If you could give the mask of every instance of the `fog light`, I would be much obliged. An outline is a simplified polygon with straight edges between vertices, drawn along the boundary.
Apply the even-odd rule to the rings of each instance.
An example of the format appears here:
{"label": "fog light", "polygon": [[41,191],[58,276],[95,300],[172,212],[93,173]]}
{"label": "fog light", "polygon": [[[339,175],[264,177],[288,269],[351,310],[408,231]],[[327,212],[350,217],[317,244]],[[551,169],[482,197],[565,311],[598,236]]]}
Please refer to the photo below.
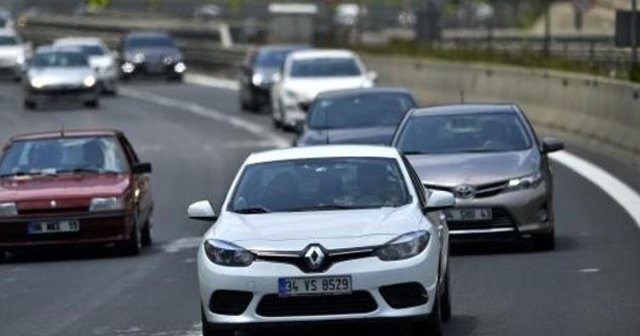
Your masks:
{"label": "fog light", "polygon": [[548,213],[549,212],[545,209],[547,208],[542,208],[537,211],[537,216],[539,221],[542,222],[547,222],[549,218]]}
{"label": "fog light", "polygon": [[178,62],[174,67],[174,71],[177,73],[182,73],[186,71],[187,69],[186,65],[182,62]]}
{"label": "fog light", "polygon": [[135,69],[135,66],[133,64],[126,62],[128,63],[124,63],[121,68],[123,72],[128,74],[132,73]]}

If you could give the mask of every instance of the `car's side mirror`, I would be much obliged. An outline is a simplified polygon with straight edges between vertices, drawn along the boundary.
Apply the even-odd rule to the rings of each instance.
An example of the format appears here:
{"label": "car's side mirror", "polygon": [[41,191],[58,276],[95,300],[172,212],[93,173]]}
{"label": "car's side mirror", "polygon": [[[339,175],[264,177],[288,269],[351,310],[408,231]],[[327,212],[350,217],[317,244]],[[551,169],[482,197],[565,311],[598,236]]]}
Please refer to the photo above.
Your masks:
{"label": "car's side mirror", "polygon": [[558,151],[565,149],[565,145],[564,144],[561,140],[553,138],[545,138],[543,139],[542,148],[542,152],[546,154],[546,153],[550,153]]}
{"label": "car's side mirror", "polygon": [[138,163],[133,165],[131,170],[134,175],[146,174],[152,172],[152,167],[151,163]]}
{"label": "car's side mirror", "polygon": [[436,190],[432,190],[430,194],[429,198],[427,202],[427,206],[424,209],[426,213],[444,210],[452,208],[456,205],[455,197],[452,193],[445,191]]}
{"label": "car's side mirror", "polygon": [[377,72],[373,71],[369,71],[367,75],[369,79],[373,82],[374,82],[378,79],[378,75]]}
{"label": "car's side mirror", "polygon": [[188,211],[188,217],[191,219],[203,221],[214,222],[217,220],[217,216],[210,201],[199,201],[194,203],[189,206]]}

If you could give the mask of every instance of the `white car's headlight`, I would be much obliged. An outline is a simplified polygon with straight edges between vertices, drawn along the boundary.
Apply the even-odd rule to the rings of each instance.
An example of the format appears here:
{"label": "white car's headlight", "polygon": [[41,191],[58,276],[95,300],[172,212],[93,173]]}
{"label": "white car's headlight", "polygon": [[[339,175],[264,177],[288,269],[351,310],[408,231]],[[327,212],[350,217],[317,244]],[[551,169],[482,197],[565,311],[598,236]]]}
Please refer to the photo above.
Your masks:
{"label": "white car's headlight", "polygon": [[119,197],[108,197],[104,198],[92,198],[90,205],[90,211],[93,212],[102,211],[106,211],[123,210],[125,207],[125,203],[123,198]]}
{"label": "white car's headlight", "polygon": [[428,231],[417,231],[415,232],[407,233],[393,240],[376,250],[376,254],[380,260],[387,261],[393,261],[411,258],[420,254],[427,246],[430,239],[430,235]]}
{"label": "white car's headlight", "polygon": [[218,265],[232,267],[246,267],[252,264],[256,257],[251,252],[244,249],[243,248],[229,242],[218,240],[206,240],[204,243],[204,250],[209,260]]}
{"label": "white car's headlight", "polygon": [[83,84],[86,87],[92,87],[96,84],[96,80],[94,76],[89,76],[84,79]]}
{"label": "white car's headlight", "polygon": [[16,64],[21,66],[26,64],[26,58],[24,54],[21,54],[17,56],[16,60]]}
{"label": "white car's headlight", "polygon": [[0,217],[12,216],[16,216],[17,214],[17,208],[15,203],[13,202],[7,202],[5,203],[0,203]]}
{"label": "white car's headlight", "polygon": [[543,178],[542,174],[540,172],[536,172],[536,173],[526,176],[518,178],[511,179],[508,184],[508,188],[512,190],[516,190],[534,188],[538,186],[541,182]]}
{"label": "white car's headlight", "polygon": [[263,84],[265,79],[263,75],[259,73],[254,73],[252,77],[252,81],[253,85],[258,86],[262,85]]}
{"label": "white car's headlight", "polygon": [[30,80],[31,87],[38,89],[42,88],[46,85],[46,81],[42,78],[40,77],[35,77]]}

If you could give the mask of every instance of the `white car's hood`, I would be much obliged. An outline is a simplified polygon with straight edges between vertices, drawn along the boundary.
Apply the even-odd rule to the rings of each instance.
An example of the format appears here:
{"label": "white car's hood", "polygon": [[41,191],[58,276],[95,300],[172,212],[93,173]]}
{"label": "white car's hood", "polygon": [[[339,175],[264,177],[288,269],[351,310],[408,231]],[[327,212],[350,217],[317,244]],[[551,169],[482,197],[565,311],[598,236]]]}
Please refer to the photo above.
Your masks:
{"label": "white car's hood", "polygon": [[226,212],[206,235],[204,239],[219,239],[235,243],[247,249],[256,250],[301,250],[313,243],[318,243],[329,249],[370,246],[378,246],[386,243],[400,235],[417,230],[422,217],[413,204],[399,208],[391,208],[333,211],[286,213],[243,215]]}
{"label": "white car's hood", "polygon": [[373,86],[371,82],[366,76],[356,76],[354,77],[329,77],[307,78],[288,78],[284,86],[285,90],[294,92],[301,98],[309,100],[312,100],[320,93],[328,91],[348,89],[354,89]]}
{"label": "white car's hood", "polygon": [[37,77],[44,81],[47,86],[52,85],[81,85],[88,76],[94,76],[95,74],[91,68],[87,67],[49,67],[47,68],[33,68],[28,71],[28,78],[31,80]]}
{"label": "white car's hood", "polygon": [[102,68],[106,68],[113,65],[115,63],[112,57],[108,55],[104,55],[100,56],[93,56],[89,57],[89,62],[90,64],[93,69]]}
{"label": "white car's hood", "polygon": [[24,57],[25,53],[25,49],[23,46],[19,45],[14,45],[16,46],[0,46],[0,58],[3,59],[15,59],[19,57]]}

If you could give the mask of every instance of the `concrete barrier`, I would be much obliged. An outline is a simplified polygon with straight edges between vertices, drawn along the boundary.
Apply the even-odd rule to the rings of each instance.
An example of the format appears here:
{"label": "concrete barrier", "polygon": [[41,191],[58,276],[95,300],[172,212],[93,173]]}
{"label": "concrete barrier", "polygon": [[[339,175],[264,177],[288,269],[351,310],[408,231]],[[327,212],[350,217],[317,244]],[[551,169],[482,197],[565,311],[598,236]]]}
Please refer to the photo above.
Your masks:
{"label": "concrete barrier", "polygon": [[463,92],[465,102],[514,102],[523,107],[534,124],[545,129],[574,136],[582,142],[598,143],[598,151],[614,155],[640,172],[640,85],[593,76],[559,72],[540,69],[527,69],[495,65],[459,63],[397,57],[365,55],[364,60],[370,69],[378,72],[380,84],[404,86],[412,90],[423,104],[459,102]]}

